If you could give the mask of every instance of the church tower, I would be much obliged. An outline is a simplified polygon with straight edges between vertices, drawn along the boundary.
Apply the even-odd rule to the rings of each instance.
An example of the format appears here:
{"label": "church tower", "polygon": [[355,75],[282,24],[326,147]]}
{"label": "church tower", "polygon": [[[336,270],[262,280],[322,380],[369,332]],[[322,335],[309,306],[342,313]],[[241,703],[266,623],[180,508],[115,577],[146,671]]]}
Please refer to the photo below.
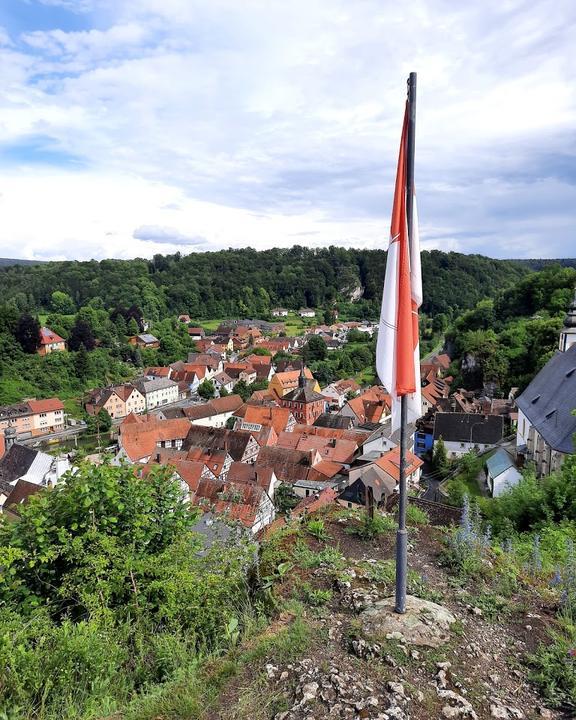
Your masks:
{"label": "church tower", "polygon": [[7,452],[16,442],[17,436],[16,429],[12,425],[8,425],[4,431],[5,443],[5,448]]}
{"label": "church tower", "polygon": [[574,299],[569,307],[568,312],[564,320],[564,323],[560,333],[559,347],[560,351],[567,351],[571,346],[576,345],[576,291],[575,289]]}

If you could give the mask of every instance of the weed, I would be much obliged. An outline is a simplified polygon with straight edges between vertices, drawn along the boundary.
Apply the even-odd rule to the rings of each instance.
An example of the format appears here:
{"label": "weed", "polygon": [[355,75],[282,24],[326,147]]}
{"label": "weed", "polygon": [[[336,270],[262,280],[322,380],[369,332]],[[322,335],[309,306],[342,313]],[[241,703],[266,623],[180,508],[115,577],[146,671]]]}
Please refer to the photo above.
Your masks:
{"label": "weed", "polygon": [[413,504],[409,503],[406,508],[406,515],[407,523],[411,525],[430,525],[430,518],[427,512],[423,510],[417,506]]}
{"label": "weed", "polygon": [[463,600],[469,604],[481,609],[485,617],[490,620],[500,619],[510,612],[511,608],[507,599],[488,590],[482,590],[480,591],[475,591],[473,595],[467,595],[463,596]]}
{"label": "weed", "polygon": [[329,546],[318,552],[314,552],[303,541],[297,542],[292,551],[292,556],[296,564],[303,569],[309,569],[323,567],[338,569],[345,565],[345,559],[341,553],[335,548]]}
{"label": "weed", "polygon": [[327,589],[313,589],[307,584],[302,585],[302,591],[304,599],[307,603],[313,607],[320,607],[325,605],[332,599],[332,592]]}
{"label": "weed", "polygon": [[372,519],[365,514],[358,524],[353,524],[345,529],[348,534],[356,535],[365,540],[371,539],[383,533],[392,532],[396,530],[397,525],[393,517],[376,513]]}
{"label": "weed", "polygon": [[326,530],[324,521],[321,519],[310,519],[306,526],[307,531],[314,537],[320,541],[324,541],[328,540],[330,536],[328,534]]}
{"label": "weed", "polygon": [[537,684],[544,697],[554,706],[567,705],[573,708],[576,707],[576,626],[566,621],[558,631],[549,631],[549,638],[547,642],[540,645],[536,653],[529,657],[529,661],[532,667],[531,680]]}

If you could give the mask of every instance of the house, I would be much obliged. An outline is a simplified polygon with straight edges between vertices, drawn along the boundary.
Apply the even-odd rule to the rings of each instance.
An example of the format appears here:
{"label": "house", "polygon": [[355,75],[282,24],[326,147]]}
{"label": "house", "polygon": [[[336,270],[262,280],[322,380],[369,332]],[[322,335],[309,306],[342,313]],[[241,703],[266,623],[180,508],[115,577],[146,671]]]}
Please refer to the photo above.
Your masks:
{"label": "house", "polygon": [[238,483],[202,480],[192,500],[192,504],[199,506],[205,511],[212,512],[218,515],[223,515],[233,520],[237,520],[254,534],[258,532],[273,521],[275,514],[274,506],[269,496],[260,486],[247,483]]}
{"label": "house", "polygon": [[215,388],[216,392],[220,393],[223,389],[224,390],[229,393],[233,391],[234,386],[235,382],[226,372],[222,371],[215,374],[212,378],[212,382]]}
{"label": "house", "polygon": [[315,420],[326,410],[326,401],[324,396],[314,390],[312,386],[317,384],[315,380],[309,381],[306,376],[304,370],[300,371],[298,383],[298,387],[282,396],[279,400],[281,407],[289,409],[297,422],[307,425],[312,425]]}
{"label": "house", "polygon": [[383,423],[391,414],[392,401],[390,395],[380,386],[373,386],[358,396],[347,401],[339,412],[339,414],[345,417],[351,417],[356,425],[362,425],[367,422],[376,423]]}
{"label": "house", "polygon": [[14,428],[17,437],[23,439],[62,431],[65,427],[65,416],[63,403],[56,397],[43,400],[31,400],[7,406],[0,407],[0,434],[9,426]]}
{"label": "house", "polygon": [[576,406],[576,343],[568,344],[568,340],[561,338],[561,342],[566,342],[569,348],[564,351],[558,351],[540,371],[517,400],[518,412],[517,434],[516,439],[519,460],[535,462],[538,476],[546,476],[559,468],[566,456],[575,453],[573,437],[576,432],[576,417],[572,414]]}
{"label": "house", "polygon": [[351,379],[344,380],[340,380],[327,386],[320,392],[329,400],[330,404],[340,408],[345,404],[349,396],[357,396],[360,392],[361,388],[355,380]]}
{"label": "house", "polygon": [[[270,381],[268,388],[269,392],[275,394],[279,399],[285,395],[298,387],[300,374],[302,369],[282,372],[276,372]],[[320,393],[320,386],[314,378],[309,368],[304,368],[304,375],[307,380],[313,381],[312,390],[317,393]]]}
{"label": "house", "polygon": [[20,508],[27,503],[30,497],[43,490],[43,486],[23,479],[18,479],[14,485],[7,485],[3,486],[0,480],[0,512],[10,520],[17,520],[20,516]]}
{"label": "house", "polygon": [[95,415],[103,409],[107,411],[112,419],[124,418],[133,413],[138,414],[146,411],[146,401],[145,397],[139,389],[130,383],[124,384],[96,390],[90,396],[88,401],[85,406],[86,411],[91,415]]}
{"label": "house", "polygon": [[259,467],[249,464],[237,462],[233,462],[230,467],[227,480],[234,483],[245,483],[260,486],[272,500],[274,499],[275,491],[280,484],[272,468],[266,467]]}
{"label": "house", "polygon": [[317,315],[316,314],[314,310],[309,308],[300,308],[299,312],[299,316],[302,318],[313,318]]}
{"label": "house", "polygon": [[70,465],[67,456],[56,457],[43,452],[20,444],[14,441],[13,435],[9,434],[5,438],[6,452],[0,460],[0,505],[4,505],[18,481],[22,480],[40,487],[51,487],[57,484],[70,469]]}
{"label": "house", "polygon": [[203,366],[210,370],[210,376],[218,372],[222,371],[223,367],[222,359],[218,353],[211,353],[188,353],[187,363],[184,363],[180,369],[186,369],[190,366]]}
{"label": "house", "polygon": [[182,314],[178,316],[178,322],[183,322],[181,323],[189,324],[191,321],[191,319],[189,315],[185,314]]}
{"label": "house", "polygon": [[274,308],[271,312],[272,316],[275,317],[287,317],[289,313],[288,309],[282,308]]}
{"label": "house", "polygon": [[434,417],[434,441],[442,438],[449,458],[455,458],[460,457],[472,450],[483,451],[495,445],[503,439],[504,422],[501,416],[451,412],[443,413],[438,412]]}
{"label": "house", "polygon": [[313,451],[317,451],[319,455],[319,459],[339,464],[343,467],[348,468],[352,463],[358,447],[357,443],[353,440],[331,437],[324,437],[320,435],[294,432],[289,433],[281,432],[278,437],[277,446],[306,452]]}
{"label": "house", "polygon": [[259,433],[266,427],[272,427],[277,435],[282,432],[291,432],[296,424],[296,420],[291,412],[288,408],[280,407],[273,405],[261,405],[245,404],[235,413],[235,417],[237,417],[236,428],[242,430]]}
{"label": "house", "polygon": [[36,436],[61,432],[65,427],[65,420],[64,405],[62,401],[57,398],[51,398],[42,400],[29,400],[28,405],[32,413],[32,436]]}
{"label": "house", "polygon": [[161,420],[152,415],[139,417],[131,415],[120,424],[118,442],[119,450],[113,461],[114,465],[122,462],[137,463],[146,463],[164,449],[181,449],[190,429],[190,422],[186,419],[173,419]]}
{"label": "house", "polygon": [[44,356],[53,352],[66,351],[66,342],[64,339],[47,327],[44,326],[40,328],[39,339],[39,345],[37,350],[37,354]]}
{"label": "house", "polygon": [[272,468],[279,482],[290,486],[296,495],[302,498],[307,497],[328,487],[337,487],[343,484],[344,480],[340,473],[342,468],[341,464],[323,460],[318,450],[304,451],[275,446],[266,446],[261,448],[256,464],[258,468],[265,467]]}
{"label": "house", "polygon": [[314,426],[318,427],[349,430],[353,427],[353,422],[352,418],[342,416],[332,413],[323,413],[317,417],[313,424]]}
{"label": "house", "polygon": [[208,402],[183,408],[182,410],[185,416],[194,424],[209,427],[221,428],[226,427],[227,422],[243,404],[242,398],[238,395],[231,395],[213,399]]}
{"label": "house", "polygon": [[147,333],[142,333],[144,334],[135,335],[128,338],[128,342],[132,345],[141,349],[156,349],[160,347],[160,341],[156,337],[151,334]]}
{"label": "house", "polygon": [[168,366],[167,367],[161,366],[153,366],[145,369],[143,373],[144,376],[151,379],[154,378],[170,378],[172,373],[172,367]]}
{"label": "house", "polygon": [[200,327],[188,327],[187,331],[191,339],[195,341],[202,340],[205,336],[205,331]]}
{"label": "house", "polygon": [[493,497],[497,497],[512,487],[518,484],[522,477],[509,453],[503,448],[500,448],[485,461],[486,481],[490,492]]}
{"label": "house", "polygon": [[260,447],[257,441],[250,432],[209,427],[193,424],[190,427],[184,445],[184,449],[195,447],[212,450],[224,450],[229,453],[234,461],[249,463],[254,463],[259,455]]}
{"label": "house", "polygon": [[226,363],[224,366],[224,371],[235,383],[241,380],[245,382],[248,385],[254,383],[258,377],[255,368],[249,363],[239,362],[237,363]]}
{"label": "house", "polygon": [[[377,506],[385,504],[387,499],[396,491],[400,477],[400,453],[399,448],[394,448],[372,462],[350,469],[349,476],[349,484],[339,496],[339,503],[347,507],[355,505],[365,505],[367,488],[371,489]],[[410,452],[407,452],[406,478],[408,487],[417,487],[423,461]]]}
{"label": "house", "polygon": [[146,403],[146,411],[178,401],[179,397],[179,390],[177,382],[168,378],[158,378],[150,380],[135,380],[133,383],[134,387],[144,396]]}

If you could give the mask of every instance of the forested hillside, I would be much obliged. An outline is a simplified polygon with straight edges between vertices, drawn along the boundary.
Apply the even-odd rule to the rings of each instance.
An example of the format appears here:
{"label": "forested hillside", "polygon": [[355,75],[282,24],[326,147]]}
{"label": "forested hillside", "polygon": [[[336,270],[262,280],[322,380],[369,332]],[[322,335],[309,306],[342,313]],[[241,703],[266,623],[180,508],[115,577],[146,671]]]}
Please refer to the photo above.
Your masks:
{"label": "forested hillside", "polygon": [[560,328],[573,295],[576,282],[576,268],[550,265],[543,270],[529,274],[501,293],[494,299],[485,299],[478,303],[475,308],[462,314],[453,324],[446,336],[449,350],[455,361],[452,369],[457,376],[456,383],[468,388],[478,388],[493,382],[502,392],[507,393],[511,387],[524,388],[547,361],[558,346]]}
{"label": "forested hillside", "polygon": [[[365,315],[377,316],[382,290],[386,255],[384,251],[336,248],[310,249],[297,247],[259,251],[248,249],[166,256],[157,255],[150,261],[139,259],[127,261],[116,260],[51,262],[33,266],[16,265],[0,268],[0,282],[4,301],[12,301],[20,311],[39,312],[51,309],[51,295],[56,290],[68,293],[78,308],[96,298],[101,298],[106,307],[138,305],[149,320],[157,320],[169,314],[185,312],[196,318],[209,318],[242,315],[264,315],[277,304],[296,309],[301,306],[317,307],[361,297],[361,305]],[[507,287],[528,272],[528,268],[512,261],[495,260],[481,256],[433,251],[422,253],[424,284],[424,314],[449,313],[473,307],[479,300]]]}

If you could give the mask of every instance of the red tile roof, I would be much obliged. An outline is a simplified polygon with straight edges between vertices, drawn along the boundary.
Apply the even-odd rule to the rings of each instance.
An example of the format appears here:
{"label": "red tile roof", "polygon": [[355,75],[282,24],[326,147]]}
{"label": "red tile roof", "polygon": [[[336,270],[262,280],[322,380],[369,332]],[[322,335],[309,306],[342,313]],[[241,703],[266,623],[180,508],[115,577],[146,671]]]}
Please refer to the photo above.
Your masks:
{"label": "red tile roof", "polygon": [[145,457],[152,456],[156,450],[158,442],[165,441],[184,440],[190,429],[190,422],[186,419],[179,419],[161,420],[154,418],[141,422],[137,422],[124,420],[120,426],[120,441],[122,447],[130,459],[135,462]]}
{"label": "red tile roof", "polygon": [[[399,466],[400,462],[399,458],[400,452],[399,446],[386,453],[373,463],[389,474],[397,483],[399,480]],[[408,465],[406,469],[406,476],[410,475],[423,465],[423,461],[415,455],[409,451],[407,451],[407,457]]]}
{"label": "red tile roof", "polygon": [[66,341],[50,329],[46,327],[40,327],[40,345],[44,345],[56,343],[63,343]]}
{"label": "red tile roof", "polygon": [[50,399],[38,400],[31,400],[27,403],[32,411],[33,413],[48,412],[52,412],[60,410],[64,410],[64,404],[60,399],[56,398],[48,398]]}

